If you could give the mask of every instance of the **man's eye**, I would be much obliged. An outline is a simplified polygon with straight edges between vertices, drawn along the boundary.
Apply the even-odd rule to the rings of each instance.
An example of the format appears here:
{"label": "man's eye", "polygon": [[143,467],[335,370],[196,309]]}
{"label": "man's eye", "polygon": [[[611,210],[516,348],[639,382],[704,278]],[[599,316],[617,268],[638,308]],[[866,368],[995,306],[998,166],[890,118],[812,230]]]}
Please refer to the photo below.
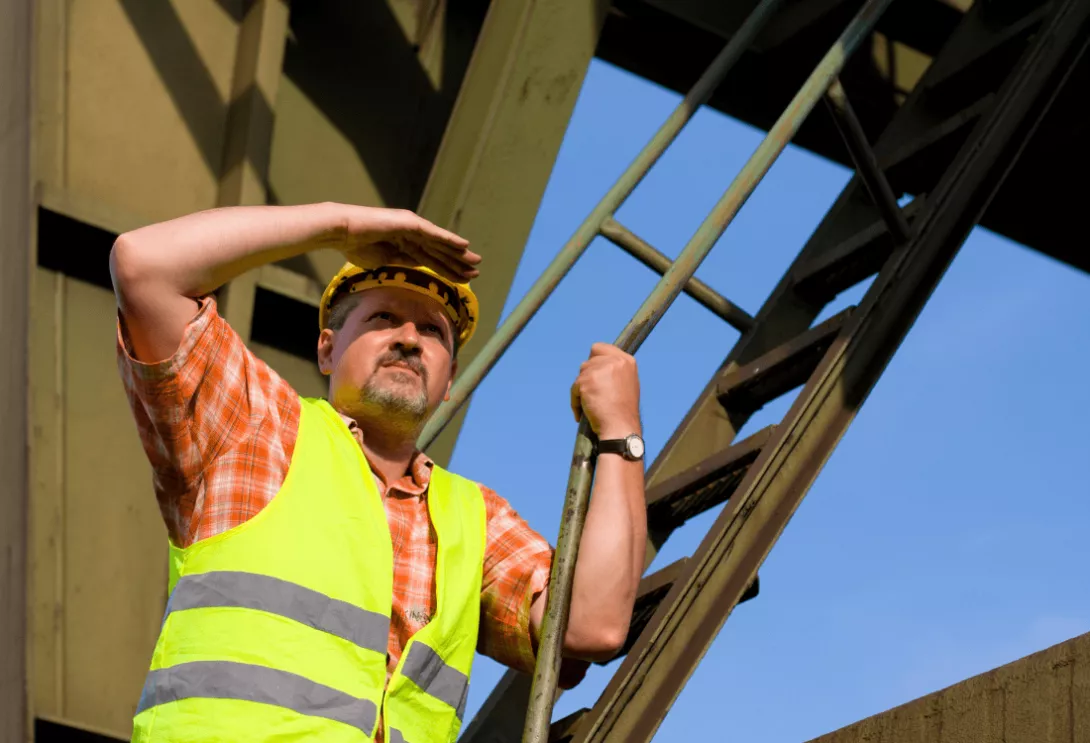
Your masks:
{"label": "man's eye", "polygon": [[388,312],[380,311],[374,313],[371,317],[372,320],[393,320],[393,315]]}
{"label": "man's eye", "polygon": [[442,331],[440,327],[436,325],[432,324],[426,324],[421,327],[423,332],[440,337],[442,336]]}

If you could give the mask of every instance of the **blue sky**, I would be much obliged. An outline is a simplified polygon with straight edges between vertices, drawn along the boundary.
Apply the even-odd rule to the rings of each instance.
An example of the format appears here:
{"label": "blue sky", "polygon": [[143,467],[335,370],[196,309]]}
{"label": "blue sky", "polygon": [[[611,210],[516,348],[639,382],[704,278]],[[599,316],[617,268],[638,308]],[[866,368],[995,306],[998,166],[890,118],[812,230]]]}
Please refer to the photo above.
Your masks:
{"label": "blue sky", "polygon": [[[981,229],[974,232],[761,570],[761,596],[736,610],[659,730],[660,741],[706,736],[769,743],[799,743],[1090,630],[1090,596],[1084,575],[1090,560],[1090,481],[1087,477],[1090,341],[1089,276]],[[599,238],[486,381],[471,405],[452,468],[496,488],[537,529],[555,543],[575,426],[568,407],[568,389],[593,341],[613,341],[658,277]],[[596,60],[590,69],[505,309],[506,315],[603,193],[678,101],[678,96]],[[698,276],[754,314],[849,178],[849,170],[789,147],[698,272]],[[760,141],[762,133],[720,114],[702,110],[618,215],[622,222],[670,256],[675,256]],[[739,335],[684,295],[639,352],[645,435],[652,460]],[[674,533],[653,569],[692,552],[717,512],[711,512]],[[581,686],[561,698],[556,717],[593,704],[613,668],[593,670]],[[479,707],[504,669],[488,659],[477,660],[468,716]],[[784,398],[756,415],[747,432],[781,418],[790,400]],[[824,316],[862,297],[862,287],[844,294]]]}

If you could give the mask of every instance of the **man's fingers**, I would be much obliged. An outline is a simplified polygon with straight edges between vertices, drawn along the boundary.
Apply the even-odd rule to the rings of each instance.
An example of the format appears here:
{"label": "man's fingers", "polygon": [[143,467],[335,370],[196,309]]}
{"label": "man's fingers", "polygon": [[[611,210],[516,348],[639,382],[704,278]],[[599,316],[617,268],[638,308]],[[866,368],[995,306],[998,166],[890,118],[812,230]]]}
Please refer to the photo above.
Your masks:
{"label": "man's fingers", "polygon": [[456,280],[465,281],[479,275],[479,271],[468,264],[460,261],[446,253],[437,251],[429,248],[422,249],[426,254],[430,262],[444,266],[453,276]]}
{"label": "man's fingers", "polygon": [[[467,281],[479,275],[479,271],[465,257],[466,251],[460,251],[441,244],[434,240],[430,240],[415,235],[398,237],[397,241],[401,250],[420,262],[433,267],[448,278],[458,281]],[[469,252],[469,256],[479,262],[481,257]]]}
{"label": "man's fingers", "polygon": [[442,246],[432,241],[423,248],[438,260],[462,274],[479,275],[476,265],[480,263],[481,259],[479,255],[466,251],[452,252],[448,246]]}
{"label": "man's fingers", "polygon": [[452,253],[448,246],[441,246],[434,242],[430,242],[424,248],[432,260],[441,263],[457,274],[460,281],[467,281],[477,276],[481,273],[476,266],[480,261],[480,256],[466,251]]}
{"label": "man's fingers", "polygon": [[460,265],[448,256],[429,249],[426,245],[422,245],[412,238],[403,238],[399,240],[402,251],[415,261],[429,266],[448,279],[455,281],[467,281],[467,268]]}
{"label": "man's fingers", "polygon": [[601,342],[597,342],[592,345],[590,353],[591,357],[598,356],[609,355],[619,353],[623,353],[623,351],[615,345]]}
{"label": "man's fingers", "polygon": [[429,221],[423,218],[419,218],[418,228],[422,235],[448,245],[463,249],[469,246],[469,241],[464,238]]}
{"label": "man's fingers", "polygon": [[420,240],[431,249],[449,256],[455,259],[468,264],[475,265],[481,262],[482,256],[471,251],[466,247],[459,247],[435,238],[424,236]]}

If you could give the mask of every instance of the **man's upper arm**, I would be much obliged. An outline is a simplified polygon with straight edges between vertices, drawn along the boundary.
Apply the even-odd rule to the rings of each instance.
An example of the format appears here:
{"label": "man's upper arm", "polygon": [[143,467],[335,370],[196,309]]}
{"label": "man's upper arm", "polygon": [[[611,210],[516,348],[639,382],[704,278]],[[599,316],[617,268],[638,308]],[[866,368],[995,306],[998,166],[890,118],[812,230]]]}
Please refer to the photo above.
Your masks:
{"label": "man's upper arm", "polygon": [[552,555],[551,546],[520,517],[508,503],[489,488],[481,486],[487,510],[487,540],[482,581],[479,651],[505,665],[527,672],[532,671],[535,656],[530,626],[530,607],[533,600],[547,585]]}
{"label": "man's upper arm", "polygon": [[119,307],[126,317],[126,347],[133,357],[148,363],[166,359],[174,353],[199,307],[199,299],[181,295],[177,290],[153,278],[163,270],[149,272],[147,250],[134,242],[129,234],[122,234],[115,242],[110,254],[110,271]]}
{"label": "man's upper arm", "polygon": [[292,388],[251,353],[242,340],[218,313],[213,297],[200,298],[198,311],[186,327],[174,355],[157,363],[145,363],[134,357],[125,325],[125,316],[119,311],[117,349],[119,369],[143,446],[153,470],[156,494],[171,537],[179,546],[191,541],[196,509],[206,511],[213,504],[195,501],[207,494],[198,492],[202,476],[215,459],[249,435],[266,414],[270,405],[284,405],[285,400],[295,401]]}
{"label": "man's upper arm", "polygon": [[[508,502],[487,487],[480,486],[485,499],[488,519],[488,534],[482,584],[480,635],[477,650],[500,663],[525,673],[532,673],[536,659],[536,644],[532,635],[530,615],[532,603],[546,592],[551,568],[553,549],[547,541],[516,513]],[[561,688],[572,688],[582,680],[589,666],[585,661],[563,658],[559,680]]]}

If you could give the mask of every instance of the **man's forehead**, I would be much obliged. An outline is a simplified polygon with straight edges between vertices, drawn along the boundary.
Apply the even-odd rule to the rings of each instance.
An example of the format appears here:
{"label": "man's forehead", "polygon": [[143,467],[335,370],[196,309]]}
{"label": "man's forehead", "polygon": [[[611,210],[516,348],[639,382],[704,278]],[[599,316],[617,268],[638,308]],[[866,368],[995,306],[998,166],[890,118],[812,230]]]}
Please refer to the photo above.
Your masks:
{"label": "man's forehead", "polygon": [[374,310],[380,308],[396,308],[404,311],[410,309],[424,313],[429,316],[446,318],[446,314],[437,301],[417,292],[397,286],[381,286],[366,289],[359,292],[359,306]]}

